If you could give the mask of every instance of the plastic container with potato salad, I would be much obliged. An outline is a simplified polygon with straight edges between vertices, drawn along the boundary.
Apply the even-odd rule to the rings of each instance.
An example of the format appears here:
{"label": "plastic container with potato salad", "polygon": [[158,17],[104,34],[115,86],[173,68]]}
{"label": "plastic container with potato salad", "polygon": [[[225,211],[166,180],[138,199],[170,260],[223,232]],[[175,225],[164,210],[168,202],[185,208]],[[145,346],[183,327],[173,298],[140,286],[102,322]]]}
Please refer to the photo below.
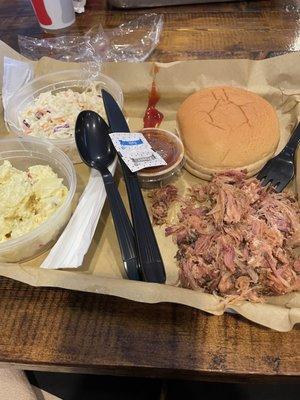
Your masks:
{"label": "plastic container with potato salad", "polygon": [[68,189],[68,194],[63,204],[45,221],[40,225],[31,231],[19,237],[0,243],[0,262],[8,263],[25,261],[34,257],[42,253],[54,244],[58,237],[69,220],[72,210],[72,202],[76,188],[76,173],[72,161],[58,148],[51,144],[44,143],[34,138],[10,138],[0,140],[0,164],[7,160],[16,168],[20,170],[25,170],[30,167],[36,165],[49,165],[59,178],[63,178],[63,183]]}
{"label": "plastic container with potato salad", "polygon": [[[10,132],[19,137],[34,137],[43,142],[50,142],[65,152],[75,164],[82,162],[76,147],[74,133],[71,137],[55,138],[43,137],[43,129],[40,130],[41,137],[29,135],[25,131],[22,114],[29,106],[34,105],[34,101],[42,94],[47,96],[49,102],[48,107],[55,103],[55,98],[50,95],[60,92],[70,90],[81,93],[94,86],[99,96],[99,102],[96,109],[91,109],[96,112],[99,106],[102,110],[101,116],[106,119],[104,108],[101,97],[101,89],[107,90],[114,98],[122,110],[123,104],[123,93],[118,83],[111,78],[101,73],[97,73],[94,77],[85,70],[77,69],[73,70],[67,70],[46,74],[31,81],[23,87],[10,98],[7,105],[6,116],[6,123]],[[66,111],[63,106],[60,109],[62,114],[66,113],[70,104],[67,97],[62,105],[66,104]],[[48,105],[45,105],[46,110]]]}

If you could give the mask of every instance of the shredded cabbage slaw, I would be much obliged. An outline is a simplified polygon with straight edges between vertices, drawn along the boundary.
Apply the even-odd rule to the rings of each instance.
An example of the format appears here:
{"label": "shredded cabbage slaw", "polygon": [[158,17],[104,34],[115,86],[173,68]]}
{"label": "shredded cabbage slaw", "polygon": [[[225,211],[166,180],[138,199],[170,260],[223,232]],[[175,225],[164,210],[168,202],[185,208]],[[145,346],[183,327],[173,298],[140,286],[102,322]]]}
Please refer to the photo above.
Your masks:
{"label": "shredded cabbage slaw", "polygon": [[37,137],[53,139],[62,139],[69,138],[74,136],[76,119],[79,113],[84,110],[91,110],[96,112],[105,117],[105,111],[101,95],[98,92],[95,85],[91,85],[84,91],[80,93],[70,89],[54,93],[48,91],[40,94],[31,105],[25,108],[21,115],[22,128],[25,134]]}

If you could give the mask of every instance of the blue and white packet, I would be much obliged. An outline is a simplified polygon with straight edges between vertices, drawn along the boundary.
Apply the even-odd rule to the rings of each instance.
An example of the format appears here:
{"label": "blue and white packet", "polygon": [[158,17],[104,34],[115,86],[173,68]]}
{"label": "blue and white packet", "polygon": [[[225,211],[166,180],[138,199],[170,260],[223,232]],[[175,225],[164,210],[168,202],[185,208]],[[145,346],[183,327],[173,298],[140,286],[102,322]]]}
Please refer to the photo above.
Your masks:
{"label": "blue and white packet", "polygon": [[136,172],[145,168],[158,166],[167,165],[164,159],[155,151],[151,147],[151,146],[142,133],[124,133],[119,132],[115,133],[111,133],[110,136],[114,146],[126,164],[132,172]]}

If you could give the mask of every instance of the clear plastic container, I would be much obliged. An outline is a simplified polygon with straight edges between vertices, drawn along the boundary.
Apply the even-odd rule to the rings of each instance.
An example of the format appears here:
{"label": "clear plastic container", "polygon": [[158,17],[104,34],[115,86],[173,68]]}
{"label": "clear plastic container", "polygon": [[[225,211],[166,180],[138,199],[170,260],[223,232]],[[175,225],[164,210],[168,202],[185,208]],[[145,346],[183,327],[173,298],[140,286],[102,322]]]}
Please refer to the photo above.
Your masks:
{"label": "clear plastic container", "polygon": [[143,128],[141,131],[149,142],[153,150],[157,151],[168,164],[165,166],[146,168],[138,172],[138,177],[141,187],[147,189],[151,189],[156,187],[160,187],[170,182],[180,175],[185,161],[183,143],[177,135],[169,131],[158,128]]}
{"label": "clear plastic container", "polygon": [[[10,99],[7,105],[6,123],[10,132],[19,137],[23,136],[28,137],[28,135],[23,132],[21,115],[22,111],[28,106],[42,93],[49,91],[55,93],[69,89],[76,91],[82,92],[91,82],[96,83],[96,87],[99,91],[99,95],[101,95],[101,89],[107,90],[115,99],[121,108],[123,107],[123,94],[119,85],[111,78],[103,74],[98,73],[94,76],[85,70],[77,69],[61,71],[47,74],[33,80],[26,85],[14,95]],[[76,147],[75,136],[72,137],[59,139],[35,138],[43,142],[52,143],[57,146],[67,154],[75,164],[82,162]]]}
{"label": "clear plastic container", "polygon": [[10,161],[13,166],[21,170],[26,170],[28,167],[36,165],[49,165],[58,176],[63,179],[63,183],[68,189],[68,194],[62,206],[47,220],[31,231],[17,238],[8,240],[0,244],[0,262],[20,262],[34,257],[42,253],[50,247],[55,242],[70,218],[72,210],[72,202],[76,188],[76,173],[73,165],[70,159],[59,149],[51,144],[43,143],[35,138],[10,138],[10,139],[0,139],[0,165],[5,160]]}

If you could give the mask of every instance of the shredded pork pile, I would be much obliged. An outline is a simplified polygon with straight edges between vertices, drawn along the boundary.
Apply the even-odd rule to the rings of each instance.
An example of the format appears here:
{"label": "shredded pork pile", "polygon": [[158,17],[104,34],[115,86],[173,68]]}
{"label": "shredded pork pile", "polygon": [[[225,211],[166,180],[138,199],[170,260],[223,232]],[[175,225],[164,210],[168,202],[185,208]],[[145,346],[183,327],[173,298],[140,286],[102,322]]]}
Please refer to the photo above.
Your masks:
{"label": "shredded pork pile", "polygon": [[[182,287],[199,290],[233,299],[244,299],[254,301],[263,301],[263,296],[280,295],[300,289],[300,258],[295,256],[294,249],[300,245],[300,211],[295,196],[289,192],[277,193],[271,188],[263,188],[256,178],[246,179],[243,172],[230,171],[215,176],[213,180],[205,185],[195,186],[189,189],[189,195],[183,198],[178,197],[176,186],[169,185],[150,194],[152,201],[151,209],[154,224],[167,224],[165,230],[166,236],[171,235],[178,246],[177,258],[179,269],[179,280]],[[180,202],[181,208],[175,225],[167,225],[168,210],[174,202]]]}

